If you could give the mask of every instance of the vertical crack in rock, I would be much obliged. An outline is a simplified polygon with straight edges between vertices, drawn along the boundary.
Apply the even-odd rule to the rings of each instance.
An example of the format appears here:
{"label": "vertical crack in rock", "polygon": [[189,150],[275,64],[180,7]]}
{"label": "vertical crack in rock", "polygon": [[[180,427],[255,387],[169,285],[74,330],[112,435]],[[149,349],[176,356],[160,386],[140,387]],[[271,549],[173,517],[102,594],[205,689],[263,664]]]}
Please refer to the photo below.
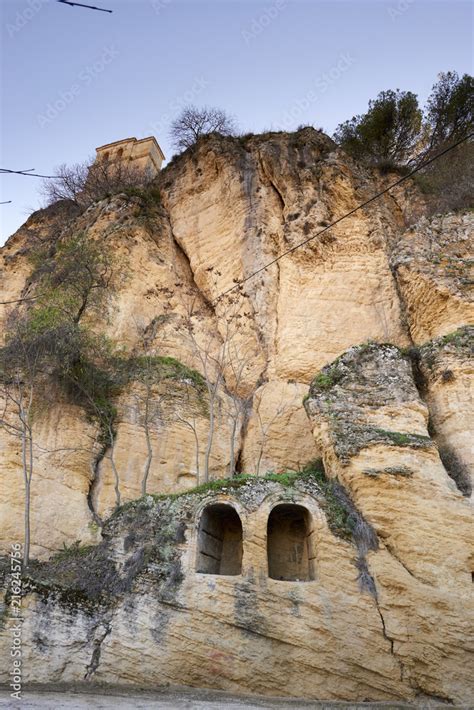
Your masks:
{"label": "vertical crack in rock", "polygon": [[414,346],[413,336],[411,332],[410,323],[408,316],[408,306],[401,290],[398,277],[398,265],[393,263],[389,255],[388,262],[389,270],[391,275],[395,292],[396,293],[400,310],[400,318],[401,324],[410,342],[410,346]]}
{"label": "vertical crack in rock", "polygon": [[[264,334],[264,330],[256,318],[257,330],[262,347],[267,354],[267,360],[265,368],[265,377],[268,372],[269,358],[268,353],[272,339],[273,343],[273,347],[276,356],[279,329],[278,306],[278,295],[280,292],[281,272],[279,262],[275,262],[276,272],[275,282],[273,286],[273,291],[277,296],[274,309],[273,318],[274,325],[273,328],[273,338],[270,334],[268,341]],[[267,169],[265,165],[261,151],[257,149],[257,159],[261,174],[270,187],[277,199],[280,212],[280,218],[281,228],[285,223],[284,211],[286,206],[283,196]],[[284,240],[283,234],[278,235]]]}
{"label": "vertical crack in rock", "polygon": [[91,659],[90,663],[86,668],[86,672],[84,676],[84,680],[88,681],[93,676],[100,664],[101,648],[102,644],[105,639],[111,632],[111,620],[109,621],[105,621],[103,625],[104,627],[102,634],[94,640],[93,645],[93,650]]}
{"label": "vertical crack in rock", "polygon": [[90,465],[91,476],[87,494],[87,504],[92,515],[94,521],[99,527],[103,527],[103,521],[94,506],[94,498],[95,490],[99,482],[99,476],[100,464],[105,456],[105,449],[101,449],[95,458],[91,460]]}
{"label": "vertical crack in rock", "polygon": [[283,212],[284,212],[286,205],[284,198],[282,194],[277,185],[268,171],[265,166],[263,158],[260,151],[257,152],[258,157],[258,161],[261,168],[262,172],[276,196],[281,209],[282,222],[284,222]]}
{"label": "vertical crack in rock", "polygon": [[212,300],[208,298],[198,285],[196,281],[194,270],[193,270],[190,258],[184,247],[175,235],[169,213],[166,210],[166,218],[169,225],[171,236],[178,252],[182,257],[187,266],[193,285],[207,306],[215,316],[215,311]]}
{"label": "vertical crack in rock", "polygon": [[[280,293],[281,271],[279,262],[276,262],[277,274],[276,280],[277,288],[276,292],[277,296],[275,307],[275,316],[274,339],[274,358],[277,358],[278,351],[278,347],[279,329],[280,325],[279,320],[279,314],[278,310]],[[267,363],[266,372],[268,369],[268,357],[267,359]]]}
{"label": "vertical crack in rock", "polygon": [[355,565],[359,572],[358,579],[361,591],[367,591],[375,600],[377,595],[375,582],[369,570],[366,556],[369,551],[377,551],[379,548],[379,542],[377,534],[371,524],[366,521],[354,503],[349,493],[344,486],[338,481],[333,481],[331,485],[331,494],[347,513],[350,523],[352,539],[357,549],[357,556],[355,560]]}
{"label": "vertical crack in rock", "polygon": [[242,424],[241,436],[241,440],[238,452],[235,463],[235,475],[243,475],[243,444],[249,417],[247,413],[244,416],[244,421]]}
{"label": "vertical crack in rock", "polygon": [[[248,161],[243,167],[244,185],[243,191],[247,204],[245,220],[243,231],[244,235],[242,246],[241,266],[242,270],[242,278],[246,278],[252,274],[256,268],[263,267],[266,260],[265,253],[261,245],[265,243],[264,225],[265,221],[265,214],[262,221],[262,216],[258,206],[258,200],[254,200],[254,194],[260,190],[260,176],[255,164],[254,156],[252,154],[252,162]],[[273,321],[266,308],[259,307],[259,297],[260,287],[264,292],[270,290],[264,276],[271,278],[270,272],[262,272],[260,284],[254,279],[244,283],[242,289],[242,294],[247,300],[248,304],[252,309],[252,315],[255,335],[263,352],[268,353],[270,337],[267,337],[267,331]],[[268,354],[264,371],[266,374],[268,367]],[[260,157],[257,151],[257,165],[260,161]],[[254,187],[254,181],[259,187]]]}
{"label": "vertical crack in rock", "polygon": [[400,681],[404,683],[404,665],[402,661],[399,657],[395,652],[394,647],[394,639],[389,636],[387,632],[385,620],[380,607],[378,599],[378,593],[376,587],[375,580],[371,577],[374,587],[375,594],[374,597],[375,606],[378,614],[380,618],[382,629],[382,634],[385,640],[389,643],[390,647],[390,652],[393,657],[399,666],[400,676]]}
{"label": "vertical crack in rock", "polygon": [[[459,458],[454,448],[448,444],[441,446],[438,443],[438,453],[445,469],[450,478],[455,482],[456,486],[463,496],[467,497],[471,497],[472,493],[472,485],[467,468]],[[436,430],[434,436],[436,440]]]}

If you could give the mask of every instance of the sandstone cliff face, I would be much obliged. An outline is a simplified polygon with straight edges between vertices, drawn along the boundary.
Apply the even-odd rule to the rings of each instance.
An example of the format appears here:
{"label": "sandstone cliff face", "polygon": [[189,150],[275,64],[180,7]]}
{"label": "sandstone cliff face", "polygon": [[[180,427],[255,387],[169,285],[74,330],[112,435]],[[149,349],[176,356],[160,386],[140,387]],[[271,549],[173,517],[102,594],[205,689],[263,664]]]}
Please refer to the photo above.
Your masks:
{"label": "sandstone cliff face", "polygon": [[[25,600],[28,639],[45,637],[45,627],[56,629],[43,664],[37,643],[28,643],[29,680],[78,680],[84,677],[117,682],[181,683],[264,693],[353,700],[411,698],[426,694],[466,703],[472,692],[466,659],[472,626],[472,478],[473,474],[472,419],[472,284],[468,273],[474,220],[470,213],[423,218],[407,230],[405,220],[423,208],[415,187],[409,184],[355,214],[244,283],[238,298],[220,298],[225,291],[375,193],[380,183],[317,131],[308,128],[295,134],[272,134],[241,139],[209,138],[167,167],[160,175],[161,205],[148,213],[139,197],[115,196],[60,221],[60,228],[81,231],[108,244],[124,265],[109,311],[90,323],[129,351],[175,357],[188,367],[202,371],[202,362],[184,326],[191,300],[195,307],[194,332],[202,347],[213,351],[227,341],[238,355],[240,376],[229,366],[218,391],[217,422],[210,463],[211,478],[228,477],[236,392],[247,402],[237,419],[234,451],[239,472],[254,474],[295,469],[322,455],[328,480],[337,482],[378,537],[376,545],[340,539],[330,527],[320,490],[299,482],[289,497],[309,510],[316,530],[316,579],[304,583],[269,580],[266,555],[267,522],[271,509],[290,495],[276,483],[256,482],[243,501],[227,490],[217,495],[237,508],[244,525],[243,573],[235,578],[195,573],[197,534],[204,497],[192,495],[169,514],[151,500],[137,511],[153,520],[153,531],[182,521],[185,529],[167,550],[182,570],[171,592],[157,593],[154,566],[113,591],[114,602],[89,609],[87,600],[72,609],[35,587]],[[114,480],[109,451],[97,456],[97,430],[79,407],[59,400],[37,415],[32,522],[33,554],[41,558],[71,542],[107,544],[107,571],[121,575],[138,561],[136,544],[127,540],[127,527],[137,524],[126,515],[101,532],[101,524],[115,509]],[[196,407],[187,377],[160,385],[153,397],[166,402],[166,414],[151,425],[152,462],[147,492],[165,494],[188,490],[202,481],[209,412]],[[147,443],[140,412],[140,387],[132,382],[116,402],[119,415],[114,455],[124,502],[140,497]],[[34,239],[47,237],[59,223],[50,209],[32,216],[4,248],[2,276],[9,301],[32,294],[30,252]],[[4,549],[23,536],[23,496],[18,441],[1,432],[4,459],[0,482],[1,542]],[[239,328],[229,336],[230,315],[238,318]],[[167,567],[160,580],[173,579],[173,569]],[[0,306],[3,320],[14,305]]]}
{"label": "sandstone cliff face", "polygon": [[[372,523],[380,541],[380,549],[369,556],[369,567],[373,572],[378,592],[378,604],[384,620],[384,630],[401,665],[402,673],[411,677],[410,683],[427,689],[437,687],[443,697],[454,697],[457,688],[470,685],[461,668],[469,650],[470,641],[462,642],[458,634],[461,627],[472,629],[474,619],[471,573],[474,531],[472,507],[449,478],[427,429],[428,411],[420,399],[413,378],[411,362],[392,346],[367,345],[352,349],[332,365],[325,368],[312,384],[306,406],[322,450],[328,471],[345,485],[362,514]],[[453,670],[440,680],[437,671],[448,656]],[[424,657],[431,657],[426,666],[419,663],[419,643],[430,650]],[[395,602],[397,597],[419,600],[408,608]],[[426,618],[436,619],[436,625],[424,628]]]}
{"label": "sandstone cliff face", "polygon": [[[93,326],[126,347],[176,357],[190,367],[201,367],[181,325],[191,296],[200,310],[197,331],[202,341],[225,339],[230,307],[227,300],[215,301],[221,293],[280,253],[317,231],[378,189],[372,176],[353,164],[325,135],[309,129],[293,135],[277,134],[244,140],[209,138],[197,152],[178,159],[161,174],[162,207],[147,216],[138,198],[114,197],[89,208],[84,214],[59,220],[59,228],[84,232],[107,243],[122,262],[124,275],[117,285],[111,310]],[[371,338],[403,345],[410,343],[402,321],[397,286],[390,270],[388,243],[398,231],[403,220],[402,210],[391,200],[359,213],[248,282],[237,307],[244,314],[233,345],[246,365],[239,389],[250,401],[245,421],[239,423],[235,449],[241,472],[280,470],[304,464],[317,454],[301,400],[315,372],[351,345]],[[64,459],[59,466],[45,451],[41,454],[51,479],[88,480],[91,489],[79,505],[55,512],[57,523],[33,492],[35,555],[81,538],[84,543],[96,536],[86,532],[94,520],[91,505],[102,517],[113,510],[112,478],[107,455],[94,472],[75,469],[74,462]],[[197,483],[194,435],[187,425],[173,419],[154,433],[155,455],[149,482],[149,492],[168,492]],[[8,300],[31,294],[29,252],[36,241],[58,227],[55,211],[51,208],[32,217],[4,248],[3,280],[8,284]],[[117,437],[117,462],[125,500],[139,496],[138,473],[144,462],[143,430],[133,422],[132,404],[125,393]],[[220,391],[219,424],[212,453],[211,475],[225,477],[230,461],[229,399]],[[21,537],[22,489],[7,484],[2,496],[6,516],[11,500],[17,512],[3,541]],[[203,416],[199,422],[201,471],[208,425]],[[84,417],[79,411],[74,434],[67,435],[74,441],[84,428]],[[13,307],[0,307],[2,318]],[[43,467],[37,466],[38,482]]]}
{"label": "sandstone cliff face", "polygon": [[474,450],[472,432],[470,425],[474,400],[473,355],[473,326],[466,326],[452,334],[434,339],[420,349],[420,369],[424,379],[422,386],[430,414],[432,426],[443,462],[460,489],[467,495],[472,495],[474,467]]}
{"label": "sandstone cliff face", "polygon": [[447,334],[468,323],[472,323],[474,316],[474,289],[472,247],[473,213],[462,214],[435,216],[430,220],[423,218],[414,226],[405,232],[394,248],[391,259],[406,309],[411,336],[416,344],[421,344],[438,336]]}

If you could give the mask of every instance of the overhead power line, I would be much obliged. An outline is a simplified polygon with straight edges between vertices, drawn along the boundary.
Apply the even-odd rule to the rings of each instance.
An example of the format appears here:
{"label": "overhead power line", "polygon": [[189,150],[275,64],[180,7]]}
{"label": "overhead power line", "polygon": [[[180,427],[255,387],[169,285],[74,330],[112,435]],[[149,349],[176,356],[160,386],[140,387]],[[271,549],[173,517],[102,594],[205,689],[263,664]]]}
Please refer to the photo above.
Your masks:
{"label": "overhead power line", "polygon": [[108,13],[112,13],[114,11],[107,9],[98,7],[71,1],[69,0],[56,0],[57,2],[73,7],[79,7],[93,10],[100,11]]}
{"label": "overhead power line", "polygon": [[0,173],[7,174],[15,174],[46,179],[56,179],[60,176],[43,175],[32,172],[35,169],[21,170],[15,170],[0,168]]}
{"label": "overhead power line", "polygon": [[292,253],[313,240],[356,212],[374,201],[405,181],[419,171],[440,158],[461,144],[474,136],[473,132],[442,151],[433,157],[420,164],[401,178],[367,200],[360,204],[319,231],[315,234],[300,242],[282,253],[243,279],[235,283],[236,284],[220,294],[212,303],[215,304],[222,298],[235,290],[254,277],[279,261],[284,257]]}
{"label": "overhead power line", "polygon": [[[451,146],[445,149],[435,156],[426,161],[415,168],[407,174],[386,188],[352,209],[312,236],[304,240],[293,247],[287,250],[271,261],[234,285],[219,295],[212,303],[216,303],[227,294],[237,289],[244,283],[268,268],[289,254],[313,240],[360,209],[371,203],[397,186],[402,183],[420,170],[437,160],[461,144],[473,137],[474,133],[471,133]],[[38,296],[24,297],[19,299],[15,299],[10,301],[0,302],[0,306],[24,301],[35,300],[42,294]],[[13,171],[0,169],[0,172],[18,172],[21,174],[28,174],[24,171]]]}
{"label": "overhead power line", "polygon": [[12,202],[12,200],[7,200],[9,201],[4,201],[0,202],[0,205],[7,204],[13,203]]}

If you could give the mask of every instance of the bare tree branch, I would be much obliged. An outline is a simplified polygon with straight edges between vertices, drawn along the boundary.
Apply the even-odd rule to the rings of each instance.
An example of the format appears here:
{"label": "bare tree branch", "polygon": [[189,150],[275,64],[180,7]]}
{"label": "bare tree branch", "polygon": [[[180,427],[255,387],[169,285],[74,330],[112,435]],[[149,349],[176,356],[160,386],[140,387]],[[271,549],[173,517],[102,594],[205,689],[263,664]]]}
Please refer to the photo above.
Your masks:
{"label": "bare tree branch", "polygon": [[182,111],[178,118],[173,121],[171,126],[170,135],[175,148],[179,150],[183,150],[195,144],[198,139],[204,135],[215,133],[223,135],[234,135],[237,130],[236,122],[234,118],[221,109],[210,107],[199,108],[192,105],[187,105]]}

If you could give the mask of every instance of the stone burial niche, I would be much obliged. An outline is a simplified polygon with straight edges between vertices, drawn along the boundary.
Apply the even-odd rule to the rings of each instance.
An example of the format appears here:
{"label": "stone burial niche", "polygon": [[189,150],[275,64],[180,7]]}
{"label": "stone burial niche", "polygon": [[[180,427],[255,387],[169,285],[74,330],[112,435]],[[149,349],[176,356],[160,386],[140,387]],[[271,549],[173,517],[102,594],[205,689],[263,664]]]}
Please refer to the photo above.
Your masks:
{"label": "stone burial niche", "polygon": [[201,516],[198,530],[196,571],[205,574],[230,575],[240,575],[242,567],[242,525],[239,515],[232,506],[224,504],[213,504],[206,507]]}
{"label": "stone burial niche", "polygon": [[314,556],[312,550],[312,538],[311,519],[308,510],[302,506],[291,504],[280,504],[273,508],[268,519],[267,534],[268,573],[271,579],[290,581],[309,581],[315,579],[314,566]]}

